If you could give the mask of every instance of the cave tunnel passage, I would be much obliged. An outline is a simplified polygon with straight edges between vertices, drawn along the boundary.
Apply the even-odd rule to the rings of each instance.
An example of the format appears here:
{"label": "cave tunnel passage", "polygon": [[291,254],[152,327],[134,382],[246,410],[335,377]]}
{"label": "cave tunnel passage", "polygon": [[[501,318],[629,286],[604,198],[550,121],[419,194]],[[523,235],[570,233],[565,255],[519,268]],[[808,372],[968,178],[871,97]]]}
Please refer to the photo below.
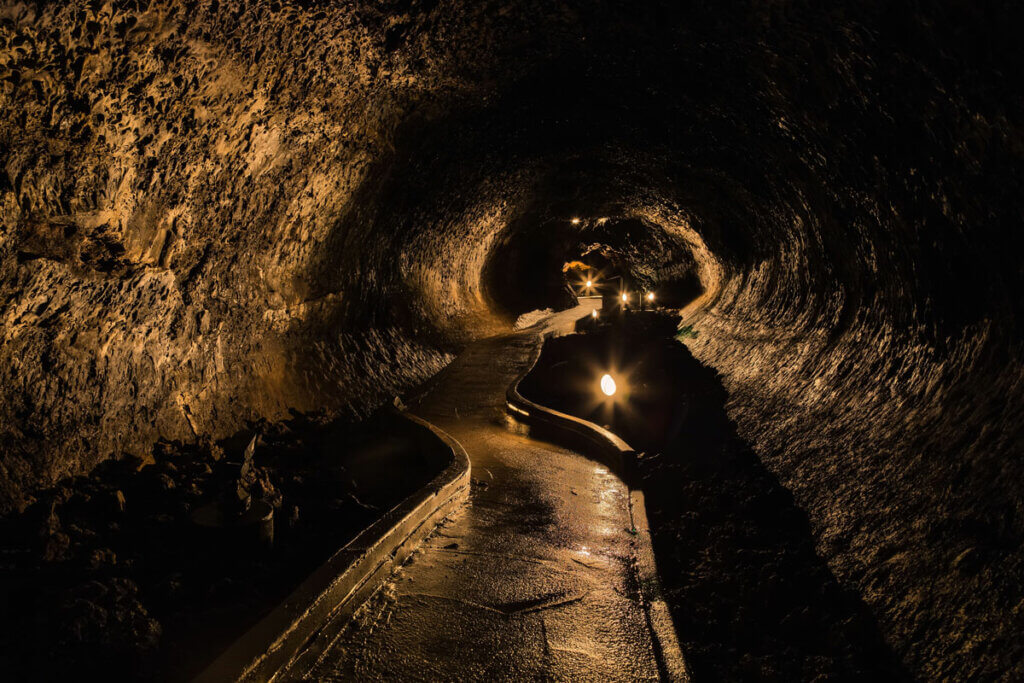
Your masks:
{"label": "cave tunnel passage", "polygon": [[517,221],[532,221],[527,228],[512,224],[494,243],[481,275],[487,298],[496,310],[514,317],[529,311],[544,309],[562,310],[573,304],[572,296],[600,296],[606,293],[617,294],[625,289],[656,293],[658,305],[679,310],[705,292],[699,279],[698,266],[684,238],[635,218],[618,219],[606,216],[538,219],[536,215],[526,215]]}
{"label": "cave tunnel passage", "polygon": [[[71,592],[47,594],[60,624],[82,590],[114,620],[138,657],[158,639],[130,573],[78,514],[85,505],[134,516],[127,489],[189,497],[188,467],[167,468],[170,451],[198,449],[215,463],[222,438],[281,429],[291,419],[359,422],[437,376],[473,344],[509,333],[522,313],[568,306],[566,262],[600,263],[684,314],[677,337],[697,362],[717,373],[736,432],[808,520],[815,550],[843,590],[857,594],[910,676],[923,679],[1024,679],[1024,445],[1023,292],[1024,98],[1014,75],[1024,70],[1017,32],[1020,8],[1011,3],[772,2],[646,3],[416,0],[316,4],[294,0],[9,3],[0,9],[0,513],[28,539],[17,553],[67,579]],[[80,489],[113,465],[139,481],[101,494]],[[90,629],[60,631],[88,652]],[[173,603],[175,578],[162,582],[164,603]]]}

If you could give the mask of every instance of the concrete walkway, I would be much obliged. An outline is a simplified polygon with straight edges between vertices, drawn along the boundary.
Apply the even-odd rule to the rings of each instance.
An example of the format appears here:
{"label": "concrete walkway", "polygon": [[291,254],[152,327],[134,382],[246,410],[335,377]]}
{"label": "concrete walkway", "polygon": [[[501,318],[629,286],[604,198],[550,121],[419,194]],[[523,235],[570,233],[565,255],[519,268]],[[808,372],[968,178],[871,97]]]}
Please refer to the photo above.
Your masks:
{"label": "concrete walkway", "polygon": [[528,331],[474,343],[443,372],[415,412],[441,427],[462,443],[470,457],[474,482],[470,505],[440,529],[328,645],[305,651],[289,670],[292,680],[551,680],[596,681],[657,679],[657,668],[645,616],[631,578],[632,543],[626,486],[605,468],[577,453],[512,433],[505,428],[504,390],[528,364],[545,330],[571,331],[572,322],[590,312],[592,303],[556,315]]}

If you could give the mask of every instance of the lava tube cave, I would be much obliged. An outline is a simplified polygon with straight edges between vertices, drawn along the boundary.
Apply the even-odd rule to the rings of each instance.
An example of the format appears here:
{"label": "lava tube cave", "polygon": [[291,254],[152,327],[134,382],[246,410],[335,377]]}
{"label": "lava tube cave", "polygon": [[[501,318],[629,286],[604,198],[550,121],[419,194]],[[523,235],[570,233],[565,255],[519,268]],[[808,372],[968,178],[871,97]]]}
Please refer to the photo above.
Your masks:
{"label": "lava tube cave", "polygon": [[13,680],[95,679],[166,680],[1024,680],[1024,92],[1014,75],[1024,68],[1015,3],[801,1],[421,0],[3,0],[0,20],[0,663]]}

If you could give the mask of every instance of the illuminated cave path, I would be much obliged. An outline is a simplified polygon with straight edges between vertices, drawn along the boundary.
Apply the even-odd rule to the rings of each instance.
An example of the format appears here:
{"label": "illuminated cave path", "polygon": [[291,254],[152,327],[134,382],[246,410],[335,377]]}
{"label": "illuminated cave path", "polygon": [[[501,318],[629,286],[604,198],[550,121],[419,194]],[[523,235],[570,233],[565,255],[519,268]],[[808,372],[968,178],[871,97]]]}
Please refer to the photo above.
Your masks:
{"label": "illuminated cave path", "polygon": [[590,312],[591,303],[550,317],[541,328],[471,344],[442,374],[416,411],[458,439],[469,454],[474,482],[470,505],[432,536],[412,559],[362,610],[326,650],[302,654],[291,670],[292,677],[319,680],[490,680],[513,679],[598,680],[641,680],[658,678],[647,622],[630,576],[631,542],[627,489],[619,479],[583,455],[509,432],[504,426],[505,389],[526,366],[541,341],[539,329],[571,330],[573,321]]}

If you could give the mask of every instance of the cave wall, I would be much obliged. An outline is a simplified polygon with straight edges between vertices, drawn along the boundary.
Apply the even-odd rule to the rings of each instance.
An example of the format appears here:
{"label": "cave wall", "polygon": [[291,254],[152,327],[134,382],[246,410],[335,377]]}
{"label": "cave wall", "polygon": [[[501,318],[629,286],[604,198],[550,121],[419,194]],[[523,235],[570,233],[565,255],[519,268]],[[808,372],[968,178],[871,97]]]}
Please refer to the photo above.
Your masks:
{"label": "cave wall", "polygon": [[[406,225],[387,216],[389,180],[401,124],[412,127],[462,86],[456,74],[420,81],[419,73],[433,70],[403,36],[424,17],[400,9],[268,2],[130,2],[3,3],[2,72],[0,289],[3,305],[0,498],[3,507],[22,504],[32,486],[86,471],[103,457],[147,450],[156,438],[191,439],[197,434],[222,436],[257,418],[279,419],[291,410],[367,411],[380,400],[437,371],[450,356],[435,337],[416,341],[408,330],[458,328],[455,317],[484,312],[473,293],[474,269],[455,267],[485,247],[448,235],[430,243],[431,257],[411,241],[412,259],[395,248]],[[453,224],[479,223],[491,229],[503,216],[497,202],[473,201],[433,208]],[[455,39],[436,56],[450,63],[460,57]],[[379,301],[401,288],[403,294],[383,307]]]}
{"label": "cave wall", "polygon": [[[687,247],[706,293],[684,313],[698,334],[685,343],[723,376],[740,431],[808,513],[822,553],[841,581],[863,597],[912,673],[927,678],[1002,671],[992,653],[1017,648],[1024,604],[1004,577],[1022,572],[1021,355],[1021,93],[1013,78],[1022,61],[1011,30],[1019,13],[1010,3],[746,2],[680,3],[395,1],[378,3],[79,1],[64,4],[5,2],[0,13],[0,393],[0,506],[20,507],[35,488],[121,453],[146,451],[155,439],[227,435],[255,418],[280,419],[294,410],[360,414],[442,368],[460,341],[507,328],[488,293],[507,284],[484,268],[493,249],[522,225],[558,225],[571,215],[642,222]],[[636,254],[638,273],[664,271],[664,256]]]}
{"label": "cave wall", "polygon": [[[866,27],[844,27],[851,43],[832,45],[833,80],[792,69],[793,56],[804,53],[808,64],[825,56],[809,35],[777,54],[765,77],[779,124],[801,149],[801,164],[787,163],[778,201],[765,206],[777,241],[770,253],[737,267],[728,261],[710,299],[686,316],[699,335],[685,341],[698,358],[719,370],[731,395],[730,413],[762,458],[808,513],[823,556],[843,584],[855,587],[878,619],[884,635],[914,676],[929,679],[983,676],[1015,678],[1024,674],[1018,633],[1024,618],[1020,588],[1024,559],[1019,549],[1024,523],[1019,484],[1024,474],[1024,439],[1016,417],[1024,406],[1021,357],[1020,248],[1021,119],[1019,90],[1002,81],[1008,43],[996,23],[1012,15],[943,6],[927,18],[901,9],[882,14]],[[798,113],[783,101],[806,103]]]}

